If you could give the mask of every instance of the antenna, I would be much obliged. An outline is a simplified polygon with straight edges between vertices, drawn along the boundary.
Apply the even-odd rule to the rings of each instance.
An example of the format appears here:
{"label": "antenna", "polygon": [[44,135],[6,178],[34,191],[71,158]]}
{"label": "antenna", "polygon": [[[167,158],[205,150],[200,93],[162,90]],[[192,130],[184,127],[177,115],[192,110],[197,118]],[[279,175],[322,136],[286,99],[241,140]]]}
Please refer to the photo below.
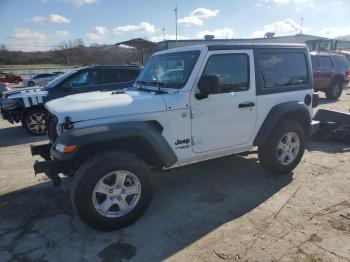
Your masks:
{"label": "antenna", "polygon": [[298,33],[303,34],[302,30],[303,26],[303,17],[301,17],[300,28],[300,32]]}
{"label": "antenna", "polygon": [[177,27],[177,12],[178,10],[177,5],[173,11],[175,12],[175,27],[176,31],[175,35],[176,45],[177,47],[177,35],[178,33],[177,30],[178,32]]}

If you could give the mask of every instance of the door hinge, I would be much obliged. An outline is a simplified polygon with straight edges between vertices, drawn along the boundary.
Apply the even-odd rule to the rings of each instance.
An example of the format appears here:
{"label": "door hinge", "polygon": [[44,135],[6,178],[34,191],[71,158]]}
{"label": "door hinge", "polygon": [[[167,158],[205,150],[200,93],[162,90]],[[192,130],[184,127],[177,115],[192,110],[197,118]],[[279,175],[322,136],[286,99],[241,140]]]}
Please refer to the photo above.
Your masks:
{"label": "door hinge", "polygon": [[191,140],[191,144],[194,145],[199,144],[203,142],[203,138],[194,136],[192,136]]}
{"label": "door hinge", "polygon": [[197,110],[192,110],[190,114],[191,115],[191,119],[199,118],[201,116],[201,112]]}

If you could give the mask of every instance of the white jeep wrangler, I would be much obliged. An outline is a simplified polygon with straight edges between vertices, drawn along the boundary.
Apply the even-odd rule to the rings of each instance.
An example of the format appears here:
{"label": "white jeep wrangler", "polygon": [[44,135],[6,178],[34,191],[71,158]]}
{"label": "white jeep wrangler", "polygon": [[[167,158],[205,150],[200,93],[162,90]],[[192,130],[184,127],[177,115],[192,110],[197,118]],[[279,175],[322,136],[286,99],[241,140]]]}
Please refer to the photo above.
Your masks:
{"label": "white jeep wrangler", "polygon": [[262,165],[271,171],[281,173],[291,172],[298,164],[303,156],[306,138],[318,125],[312,119],[312,107],[316,101],[313,95],[312,75],[308,51],[306,45],[211,45],[193,46],[159,52],[151,56],[132,88],[115,91],[102,91],[73,95],[47,102],[46,107],[51,114],[49,132],[50,144],[30,147],[33,155],[40,155],[46,160],[34,163],[35,173],[45,173],[58,186],[60,182],[59,173],[73,177],[71,196],[74,208],[81,219],[91,227],[102,230],[112,230],[129,225],[141,216],[149,206],[152,196],[150,177],[152,168],[168,169],[233,154],[249,153],[257,146],[259,159]]}

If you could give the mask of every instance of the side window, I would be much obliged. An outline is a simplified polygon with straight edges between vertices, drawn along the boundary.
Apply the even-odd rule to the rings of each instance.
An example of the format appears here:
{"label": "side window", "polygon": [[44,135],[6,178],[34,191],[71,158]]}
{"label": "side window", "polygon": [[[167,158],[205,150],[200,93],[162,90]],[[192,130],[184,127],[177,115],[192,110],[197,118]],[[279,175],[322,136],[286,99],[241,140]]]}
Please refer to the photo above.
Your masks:
{"label": "side window", "polygon": [[217,75],[219,78],[219,89],[217,93],[223,93],[244,91],[249,88],[249,59],[248,55],[244,54],[219,54],[210,56],[205,67],[203,71],[203,75]]}
{"label": "side window", "polygon": [[321,56],[319,57],[320,61],[320,67],[324,68],[328,68],[332,67],[332,65],[331,58],[328,56]]}
{"label": "side window", "polygon": [[336,55],[338,56],[333,56],[335,62],[337,66],[341,67],[342,69],[346,71],[349,70],[349,64],[347,60],[344,56]]}
{"label": "side window", "polygon": [[122,82],[127,82],[132,81],[136,79],[138,75],[138,72],[134,70],[128,69],[121,69],[119,70],[121,81]]}
{"label": "side window", "polygon": [[117,83],[121,82],[121,77],[120,70],[112,69],[107,69],[102,71],[103,73],[103,82],[104,84]]}
{"label": "side window", "polygon": [[287,87],[297,85],[307,84],[308,81],[307,66],[305,55],[302,53],[266,53],[260,55],[258,60],[259,66],[259,71],[263,84],[263,88],[268,89],[274,88]]}
{"label": "side window", "polygon": [[67,82],[64,84],[74,88],[75,87],[81,87],[93,85],[97,83],[97,72],[95,71],[86,71],[78,74],[71,79]]}
{"label": "side window", "polygon": [[314,69],[319,67],[318,57],[314,55],[312,55],[311,58],[312,68]]}

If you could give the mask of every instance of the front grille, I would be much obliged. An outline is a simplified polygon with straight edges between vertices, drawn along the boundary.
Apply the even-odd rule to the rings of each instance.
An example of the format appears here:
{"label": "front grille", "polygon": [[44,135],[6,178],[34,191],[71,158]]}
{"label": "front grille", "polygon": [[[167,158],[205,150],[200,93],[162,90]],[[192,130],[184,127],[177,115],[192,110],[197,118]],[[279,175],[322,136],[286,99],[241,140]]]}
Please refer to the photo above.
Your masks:
{"label": "front grille", "polygon": [[51,114],[49,114],[47,118],[47,132],[49,139],[51,142],[52,143],[56,140],[58,136],[56,128],[58,121],[57,117]]}

